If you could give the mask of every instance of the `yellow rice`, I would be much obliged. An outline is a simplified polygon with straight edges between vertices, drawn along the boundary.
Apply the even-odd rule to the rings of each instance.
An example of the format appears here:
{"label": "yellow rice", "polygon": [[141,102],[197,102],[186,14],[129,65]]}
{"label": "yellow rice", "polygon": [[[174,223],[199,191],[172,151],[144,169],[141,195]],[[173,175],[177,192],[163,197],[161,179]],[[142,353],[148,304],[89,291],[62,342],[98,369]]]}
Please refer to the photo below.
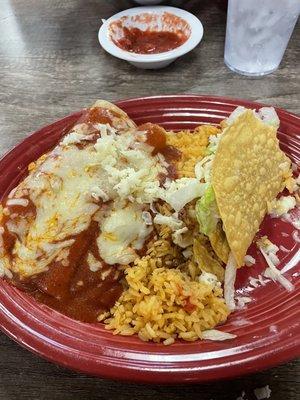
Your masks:
{"label": "yellow rice", "polygon": [[[229,312],[224,302],[222,289],[199,281],[198,278],[201,272],[191,256],[188,260],[182,254],[183,249],[173,244],[171,236],[171,228],[159,224],[156,228],[157,234],[147,245],[147,252],[145,256],[137,259],[125,269],[125,290],[110,312],[100,315],[98,320],[104,320],[107,329],[112,330],[114,334],[129,335],[137,334],[141,340],[158,342],[162,341],[166,345],[172,344],[177,337],[190,342],[201,338],[201,332],[214,327],[227,319]],[[177,133],[169,133],[167,137],[167,143],[179,149],[182,153],[181,159],[176,166],[180,177],[194,177],[194,169],[196,162],[204,156],[209,136],[218,133],[218,128],[211,126],[200,126],[194,132],[184,131]],[[166,204],[161,205],[157,204],[158,212],[169,216],[172,212]],[[185,221],[188,226],[191,221]],[[186,219],[190,218],[187,212]]]}
{"label": "yellow rice", "polygon": [[177,164],[177,168],[179,177],[194,177],[194,167],[198,160],[204,157],[206,148],[208,144],[208,140],[209,136],[217,134],[221,130],[215,126],[209,125],[204,125],[197,128],[193,132],[187,131],[182,131],[175,134],[171,132],[167,134],[167,144],[175,147],[179,149],[182,153],[182,157]]}

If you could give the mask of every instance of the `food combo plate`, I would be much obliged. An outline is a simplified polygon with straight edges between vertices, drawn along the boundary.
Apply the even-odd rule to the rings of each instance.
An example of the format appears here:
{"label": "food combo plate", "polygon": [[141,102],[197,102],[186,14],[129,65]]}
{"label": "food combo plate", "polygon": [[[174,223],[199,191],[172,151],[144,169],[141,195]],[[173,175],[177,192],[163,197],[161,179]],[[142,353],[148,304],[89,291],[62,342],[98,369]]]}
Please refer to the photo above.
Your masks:
{"label": "food combo plate", "polygon": [[[0,284],[0,326],[3,332],[29,350],[51,361],[68,368],[97,376],[121,380],[155,383],[176,383],[201,382],[233,377],[261,370],[289,360],[300,354],[300,317],[299,304],[300,292],[299,273],[300,247],[296,228],[284,220],[267,217],[261,227],[262,233],[267,235],[271,241],[287,251],[280,250],[278,254],[280,261],[279,269],[284,269],[286,278],[295,286],[290,293],[279,284],[271,281],[248,292],[252,300],[243,308],[234,312],[221,330],[238,335],[235,339],[223,342],[201,341],[188,343],[178,341],[170,346],[142,342],[136,337],[115,336],[101,324],[87,324],[73,320],[37,302],[31,297],[1,279]],[[169,130],[193,129],[200,124],[217,124],[226,117],[239,105],[251,108],[260,108],[261,104],[246,101],[215,97],[186,95],[182,96],[160,96],[126,100],[115,103],[121,108],[138,124],[148,122],[157,123]],[[0,193],[1,197],[9,193],[26,173],[28,164],[53,147],[81,116],[82,112],[77,112],[34,133],[18,145],[1,160]],[[297,165],[300,161],[300,118],[281,109],[276,109],[281,122],[278,135],[282,149]],[[256,265],[238,270],[236,288],[241,294],[249,288],[249,277],[257,277],[266,267],[265,261],[254,246],[249,252],[256,260]]]}

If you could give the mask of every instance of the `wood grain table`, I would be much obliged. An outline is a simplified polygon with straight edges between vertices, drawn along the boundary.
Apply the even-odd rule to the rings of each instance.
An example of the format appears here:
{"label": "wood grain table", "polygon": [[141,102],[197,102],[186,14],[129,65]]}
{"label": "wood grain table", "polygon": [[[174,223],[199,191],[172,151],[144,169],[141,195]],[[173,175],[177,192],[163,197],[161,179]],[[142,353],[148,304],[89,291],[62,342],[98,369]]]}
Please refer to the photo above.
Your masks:
{"label": "wood grain table", "polygon": [[[274,74],[258,79],[252,79],[237,75],[228,70],[223,63],[223,55],[226,15],[213,0],[173,1],[173,5],[180,5],[200,17],[204,26],[204,39],[198,48],[164,70],[156,71],[139,70],[123,61],[112,58],[98,46],[97,34],[102,18],[106,18],[119,11],[133,6],[132,2],[124,0],[0,0],[0,155],[4,153],[31,132],[42,126],[93,103],[98,97],[110,100],[139,96],[189,93],[223,95],[259,101],[279,106],[296,113],[300,112],[299,95],[299,57],[300,35],[298,27],[294,33],[281,66]],[[21,348],[4,335],[0,333],[0,400],[39,399],[45,400],[78,399],[148,400],[157,399],[181,400],[194,399],[234,400],[245,391],[247,400],[254,399],[253,388],[269,385],[272,391],[272,400],[300,400],[300,363],[295,361],[262,373],[230,381],[183,387],[165,387],[118,383],[77,374],[49,363]]]}

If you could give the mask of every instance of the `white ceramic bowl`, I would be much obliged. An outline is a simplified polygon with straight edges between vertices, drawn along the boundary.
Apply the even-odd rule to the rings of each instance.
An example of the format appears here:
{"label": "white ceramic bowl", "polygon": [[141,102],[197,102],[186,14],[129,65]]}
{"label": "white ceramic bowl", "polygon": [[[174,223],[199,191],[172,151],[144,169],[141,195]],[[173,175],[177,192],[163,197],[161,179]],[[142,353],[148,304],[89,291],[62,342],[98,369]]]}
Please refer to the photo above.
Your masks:
{"label": "white ceramic bowl", "polygon": [[[202,39],[203,33],[203,26],[199,19],[192,14],[184,10],[172,7],[164,6],[148,6],[144,7],[138,7],[126,10],[116,14],[108,19],[103,21],[103,25],[99,28],[98,38],[101,45],[107,52],[116,57],[125,60],[139,68],[150,69],[157,69],[165,67],[181,56],[187,53],[196,47]],[[126,51],[117,46],[111,38],[119,39],[123,36],[121,27],[116,27],[118,22],[122,17],[122,25],[129,27],[137,27],[142,30],[165,30],[170,31],[174,30],[174,26],[168,26],[168,22],[169,18],[162,18],[168,14],[172,14],[176,16],[176,20],[182,25],[182,29],[188,29],[188,39],[180,46],[172,50],[155,54],[139,54]],[[146,23],[142,20],[145,15],[140,18],[141,14],[151,14],[151,23]],[[178,30],[178,23],[176,26]]]}
{"label": "white ceramic bowl", "polygon": [[141,5],[152,5],[162,3],[163,0],[133,0],[137,3]]}

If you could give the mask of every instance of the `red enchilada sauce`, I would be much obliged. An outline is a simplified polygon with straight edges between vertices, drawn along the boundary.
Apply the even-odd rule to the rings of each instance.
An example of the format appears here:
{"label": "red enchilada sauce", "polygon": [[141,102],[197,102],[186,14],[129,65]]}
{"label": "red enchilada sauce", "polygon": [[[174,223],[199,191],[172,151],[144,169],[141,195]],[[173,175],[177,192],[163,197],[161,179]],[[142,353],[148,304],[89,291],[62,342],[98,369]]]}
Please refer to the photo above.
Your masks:
{"label": "red enchilada sauce", "polygon": [[[70,317],[86,322],[95,322],[100,313],[108,310],[112,307],[123,291],[122,285],[119,283],[120,275],[116,266],[111,266],[104,263],[100,256],[96,241],[99,230],[98,222],[93,221],[90,225],[87,231],[82,232],[76,236],[68,257],[69,265],[62,265],[62,263],[52,263],[48,271],[36,277],[35,281],[37,290],[34,296],[40,301]],[[90,252],[96,260],[101,262],[102,266],[98,271],[91,271],[87,261],[87,254]]]}
{"label": "red enchilada sauce", "polygon": [[93,124],[97,123],[106,124],[112,124],[112,118],[117,115],[111,110],[104,109],[100,107],[95,107],[89,110],[88,110],[87,114],[83,117],[84,121],[85,122]]}
{"label": "red enchilada sauce", "polygon": [[[110,309],[121,295],[123,287],[119,280],[123,277],[116,265],[108,265],[102,259],[97,246],[97,239],[100,229],[98,222],[92,221],[88,229],[75,236],[68,237],[63,240],[74,239],[74,243],[70,246],[68,255],[65,260],[55,261],[49,264],[47,271],[25,279],[20,279],[17,274],[13,275],[12,282],[20,289],[30,293],[35,299],[72,318],[86,322],[96,322],[99,314]],[[2,203],[5,211],[1,223],[3,228],[2,237],[4,250],[10,256],[18,235],[8,231],[6,223],[17,221],[23,218],[30,224],[36,217],[36,207],[27,195],[21,197],[29,202],[26,206],[10,204],[6,198]],[[153,154],[162,153],[170,164],[167,175],[161,177],[161,184],[168,176],[171,180],[177,177],[176,167],[171,163],[181,157],[181,153],[173,147],[166,144],[166,135],[164,129],[154,124],[142,124],[138,129],[146,133],[146,142],[154,148]],[[115,112],[95,107],[86,112],[78,123],[85,122],[89,124],[100,123],[112,123],[113,116],[119,116]],[[96,261],[101,263],[101,267],[95,271],[91,271],[87,258],[90,252]]]}
{"label": "red enchilada sauce", "polygon": [[132,28],[123,27],[124,36],[117,40],[113,40],[116,45],[122,49],[132,53],[143,54],[155,54],[169,51],[174,49],[182,45],[186,41],[187,37],[173,32],[167,31],[152,31],[148,30],[144,31],[137,28],[131,27]]}
{"label": "red enchilada sauce", "polygon": [[[3,215],[1,222],[4,232],[2,233],[3,247],[6,253],[10,253],[14,246],[17,238],[16,234],[10,232],[5,224],[9,221],[14,224],[25,217],[27,222],[35,218],[36,213],[36,209],[34,204],[28,196],[25,195],[21,198],[28,202],[26,206],[15,204],[9,205],[9,198],[7,198],[2,202],[4,210]],[[13,215],[16,218],[12,218]]]}
{"label": "red enchilada sauce", "polygon": [[166,133],[164,129],[158,125],[150,123],[146,123],[139,126],[137,130],[146,132],[146,143],[153,147],[154,147],[153,154],[161,153],[169,164],[167,168],[167,174],[160,174],[159,177],[160,183],[163,184],[167,178],[173,180],[178,178],[177,170],[173,162],[179,160],[181,157],[182,153],[177,149],[173,146],[166,144]]}
{"label": "red enchilada sauce", "polygon": [[87,124],[92,132],[96,131],[98,132],[93,126],[93,124],[107,124],[112,125],[113,119],[115,117],[120,117],[117,113],[112,110],[108,110],[100,107],[93,107],[93,108],[85,110],[80,118],[75,125],[83,123]]}
{"label": "red enchilada sauce", "polygon": [[[99,227],[97,221],[92,221],[88,229],[75,236],[67,238],[75,240],[70,248],[67,265],[60,261],[53,262],[48,266],[48,270],[35,276],[22,280],[15,275],[13,279],[14,284],[20,289],[28,292],[39,301],[60,312],[72,318],[85,322],[96,322],[99,314],[110,309],[122,293],[123,288],[120,282],[120,274],[116,266],[110,266],[103,262],[100,257],[96,241],[99,231]],[[96,260],[101,262],[102,266],[98,271],[91,271],[87,261],[87,256],[90,251]]]}

